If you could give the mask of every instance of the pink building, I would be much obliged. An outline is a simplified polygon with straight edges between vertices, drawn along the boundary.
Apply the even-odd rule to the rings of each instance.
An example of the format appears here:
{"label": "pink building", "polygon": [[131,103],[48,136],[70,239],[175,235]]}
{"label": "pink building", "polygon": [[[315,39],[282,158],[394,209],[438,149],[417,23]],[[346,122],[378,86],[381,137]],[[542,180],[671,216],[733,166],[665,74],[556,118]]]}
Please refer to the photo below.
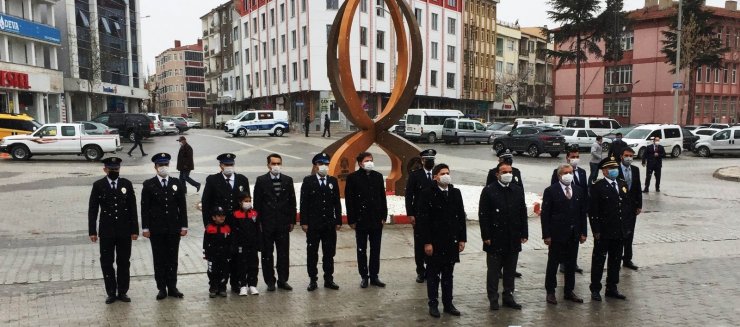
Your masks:
{"label": "pink building", "polygon": [[[606,63],[593,57],[581,66],[581,116],[606,116],[616,119],[624,124],[653,123],[671,123],[673,119],[673,94],[672,87],[675,77],[661,52],[663,36],[661,32],[668,30],[670,21],[677,13],[677,4],[668,0],[646,0],[644,8],[630,12],[630,17],[633,21],[633,31],[627,31],[623,37],[622,46],[625,51],[624,59],[617,63]],[[720,69],[701,68],[695,77],[697,90],[694,123],[722,122],[727,123],[736,123],[740,117],[740,87],[737,70],[740,65],[740,13],[737,9],[737,1],[726,1],[725,8],[706,7],[713,12],[720,29],[716,33],[729,50],[725,55],[725,61]],[[555,115],[566,116],[574,115],[575,99],[575,65],[565,65],[554,71]],[[683,90],[680,97],[680,122],[685,122],[688,94]],[[688,72],[682,72],[684,85],[688,86]]]}

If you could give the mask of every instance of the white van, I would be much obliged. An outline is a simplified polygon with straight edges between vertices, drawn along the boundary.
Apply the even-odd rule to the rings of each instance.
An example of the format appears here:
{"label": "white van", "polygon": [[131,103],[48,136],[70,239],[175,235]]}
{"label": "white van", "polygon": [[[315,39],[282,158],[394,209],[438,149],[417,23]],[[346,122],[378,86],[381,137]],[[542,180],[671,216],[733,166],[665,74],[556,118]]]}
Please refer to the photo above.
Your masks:
{"label": "white van", "polygon": [[543,120],[531,118],[518,118],[513,122],[518,126],[516,127],[528,125],[529,126],[538,126],[546,123]]}
{"label": "white van", "polygon": [[288,112],[281,110],[256,110],[254,111],[244,111],[231,120],[226,123],[225,131],[230,134],[236,137],[244,137],[248,135],[258,135],[281,136],[290,130],[289,127]]}
{"label": "white van", "polygon": [[603,136],[611,131],[623,127],[616,120],[608,118],[579,117],[578,117],[572,117],[574,118],[569,118],[565,124],[565,128],[589,129],[598,135]]}
{"label": "white van", "polygon": [[653,142],[652,139],[657,136],[661,138],[660,144],[664,147],[666,153],[670,153],[671,157],[677,157],[681,155],[683,144],[683,133],[681,127],[677,125],[667,124],[647,124],[638,126],[624,136],[623,140],[636,154],[640,158],[642,158],[647,147]]}
{"label": "white van", "polygon": [[409,109],[406,115],[406,124],[405,137],[411,140],[425,140],[430,143],[433,143],[442,137],[443,123],[448,118],[461,118],[464,116],[462,112],[458,110],[426,109]]}

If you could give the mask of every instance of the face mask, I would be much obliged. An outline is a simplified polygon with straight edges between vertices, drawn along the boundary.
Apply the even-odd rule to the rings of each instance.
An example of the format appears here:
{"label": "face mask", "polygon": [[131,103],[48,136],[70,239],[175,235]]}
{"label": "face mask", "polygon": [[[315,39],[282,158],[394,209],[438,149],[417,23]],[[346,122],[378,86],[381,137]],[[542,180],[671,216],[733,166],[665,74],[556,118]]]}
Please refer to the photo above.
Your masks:
{"label": "face mask", "polygon": [[659,141],[655,141],[654,143],[655,145],[659,145],[661,143]]}
{"label": "face mask", "polygon": [[510,184],[513,178],[513,174],[511,173],[500,174],[500,181],[505,184]]}
{"label": "face mask", "polygon": [[580,158],[575,158],[573,159],[569,159],[569,161],[570,165],[575,167],[576,166],[579,164],[580,160]]}
{"label": "face mask", "polygon": [[169,174],[169,167],[167,166],[161,166],[157,168],[157,174],[161,177],[167,177]]}
{"label": "face mask", "polygon": [[621,138],[623,137],[617,137],[614,139],[619,140],[623,139]]}
{"label": "face mask", "polygon": [[249,210],[253,207],[251,202],[245,202],[242,204],[242,208],[245,210]]}
{"label": "face mask", "polygon": [[374,162],[370,161],[363,163],[363,169],[369,171],[373,171],[374,167]]}
{"label": "face mask", "polygon": [[234,174],[234,168],[233,166],[231,167],[224,167],[223,170],[223,174],[227,176],[230,176]]}
{"label": "face mask", "polygon": [[439,184],[443,186],[445,186],[450,185],[452,180],[450,175],[448,173],[447,175],[443,175],[439,177]]}
{"label": "face mask", "polygon": [[569,173],[561,176],[561,180],[564,185],[570,185],[573,181],[574,177],[573,174]]}
{"label": "face mask", "polygon": [[117,171],[109,171],[107,174],[108,178],[112,180],[114,180],[118,179],[119,175],[119,172]]}
{"label": "face mask", "polygon": [[273,175],[277,175],[280,174],[281,170],[281,165],[274,165],[270,167],[270,170]]}
{"label": "face mask", "polygon": [[322,166],[318,166],[318,170],[317,170],[319,175],[321,176],[325,176],[327,175],[329,170],[329,166],[327,165],[320,165]]}
{"label": "face mask", "polygon": [[608,177],[613,180],[617,178],[619,174],[619,173],[618,169],[609,169],[608,172]]}
{"label": "face mask", "polygon": [[434,166],[434,161],[432,160],[428,160],[424,161],[424,168],[427,170],[432,170]]}
{"label": "face mask", "polygon": [[633,157],[624,157],[622,160],[622,162],[626,164],[626,165],[630,165],[633,161]]}

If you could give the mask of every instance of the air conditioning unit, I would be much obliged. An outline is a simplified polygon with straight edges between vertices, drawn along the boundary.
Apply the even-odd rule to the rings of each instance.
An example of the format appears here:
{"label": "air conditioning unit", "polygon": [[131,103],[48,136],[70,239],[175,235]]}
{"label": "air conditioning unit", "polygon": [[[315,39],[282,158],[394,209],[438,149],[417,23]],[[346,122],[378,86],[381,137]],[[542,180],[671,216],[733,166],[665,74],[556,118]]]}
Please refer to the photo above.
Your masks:
{"label": "air conditioning unit", "polygon": [[604,89],[604,93],[611,93],[613,89],[613,87],[611,86],[605,86]]}
{"label": "air conditioning unit", "polygon": [[622,93],[626,93],[628,91],[628,87],[625,85],[619,85],[621,86],[617,86],[617,88],[616,92]]}

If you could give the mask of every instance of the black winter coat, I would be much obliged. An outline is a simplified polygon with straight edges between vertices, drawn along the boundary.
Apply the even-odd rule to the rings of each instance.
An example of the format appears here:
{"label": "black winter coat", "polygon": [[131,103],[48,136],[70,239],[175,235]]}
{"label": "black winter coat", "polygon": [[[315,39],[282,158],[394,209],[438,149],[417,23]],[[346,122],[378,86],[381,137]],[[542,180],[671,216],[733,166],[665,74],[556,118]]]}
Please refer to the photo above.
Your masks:
{"label": "black winter coat", "polygon": [[384,222],[388,216],[387,202],[383,175],[375,171],[368,172],[362,168],[348,175],[345,186],[345,201],[349,225],[356,224],[356,229],[365,230],[373,230],[382,228]]}
{"label": "black winter coat", "polygon": [[342,209],[337,178],[330,176],[325,176],[325,187],[321,187],[318,175],[309,175],[304,178],[301,188],[300,203],[300,224],[308,226],[309,230],[324,230],[328,228],[335,228],[342,225]]}
{"label": "black winter coat", "polygon": [[226,222],[231,229],[231,236],[236,251],[238,251],[238,247],[242,247],[244,252],[251,251],[259,251],[262,243],[261,240],[261,228],[259,224],[259,215],[257,211],[253,209],[247,211],[241,210],[237,210],[228,218]]}
{"label": "black winter coat", "polygon": [[170,177],[166,189],[161,186],[161,180],[159,176],[144,181],[142,190],[141,205],[142,229],[148,229],[151,234],[177,234],[184,228],[188,228],[187,206],[185,196],[185,189],[181,184],[179,179]]}
{"label": "black winter coat", "polygon": [[202,214],[204,226],[212,222],[212,211],[214,207],[222,207],[229,216],[233,211],[238,209],[239,205],[239,201],[237,197],[240,192],[250,194],[249,180],[243,175],[234,173],[231,177],[234,181],[234,187],[227,183],[223,174],[220,172],[207,177],[202,196]]}
{"label": "black winter coat", "polygon": [[521,252],[521,239],[528,239],[528,231],[527,212],[523,190],[517,185],[511,182],[507,188],[503,186],[497,181],[486,186],[481,193],[479,204],[479,221],[482,240],[491,240],[491,245],[483,245],[483,251],[497,253]]}
{"label": "black winter coat", "polygon": [[205,227],[203,243],[203,247],[206,259],[212,262],[217,261],[228,261],[232,256],[233,241],[231,233],[232,231],[230,226],[226,224],[217,225],[212,223]]}
{"label": "black winter coat", "polygon": [[429,263],[442,263],[459,262],[459,253],[458,242],[467,242],[466,231],[466,215],[460,190],[449,185],[446,196],[438,186],[424,188],[419,196],[417,210],[416,230],[419,235],[421,244],[432,244],[433,254],[424,259]]}
{"label": "black winter coat", "polygon": [[405,207],[407,216],[417,216],[417,205],[421,191],[436,185],[435,182],[427,177],[425,169],[421,168],[410,173],[407,183],[405,193]]}
{"label": "black winter coat", "polygon": [[[135,192],[130,181],[120,177],[116,181],[116,189],[112,190],[106,176],[94,183],[90,194],[88,214],[88,223],[89,235],[96,235],[101,238],[126,237],[139,233],[138,217]],[[98,227],[98,215],[100,212],[100,221]]]}
{"label": "black winter coat", "polygon": [[281,183],[279,196],[275,194],[271,178],[271,173],[266,174],[258,177],[254,186],[254,194],[253,198],[254,208],[260,215],[260,223],[263,231],[289,231],[289,225],[294,225],[296,221],[297,212],[293,178],[281,173],[279,177]]}
{"label": "black winter coat", "polygon": [[586,193],[583,188],[576,185],[571,185],[571,200],[567,199],[560,182],[556,182],[544,190],[542,203],[541,218],[542,238],[545,239],[549,237],[555,242],[564,242],[570,240],[576,240],[582,235],[587,236],[587,216],[589,204]]}
{"label": "black winter coat", "polygon": [[628,211],[632,207],[628,203],[630,200],[627,189],[626,183],[620,179],[615,180],[619,191],[615,190],[607,179],[601,179],[591,186],[590,206],[589,215],[592,232],[596,237],[597,233],[601,239],[623,239],[628,233],[629,229],[627,217]]}

